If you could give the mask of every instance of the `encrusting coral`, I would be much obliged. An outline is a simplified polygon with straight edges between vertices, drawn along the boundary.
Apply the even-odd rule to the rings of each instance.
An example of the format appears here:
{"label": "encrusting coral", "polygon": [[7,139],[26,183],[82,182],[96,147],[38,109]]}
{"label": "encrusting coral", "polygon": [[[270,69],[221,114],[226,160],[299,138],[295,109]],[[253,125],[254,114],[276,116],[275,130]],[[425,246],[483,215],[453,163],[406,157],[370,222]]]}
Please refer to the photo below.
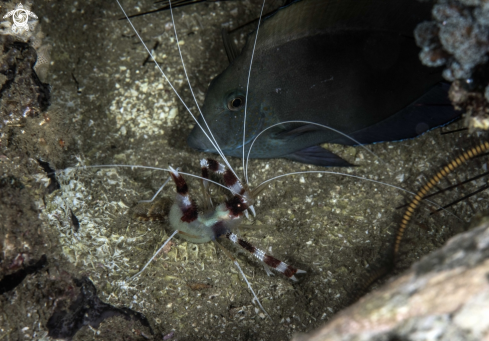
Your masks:
{"label": "encrusting coral", "polygon": [[453,82],[449,94],[452,103],[456,109],[465,111],[465,122],[470,131],[478,129],[489,130],[489,79],[488,75],[489,29],[489,2],[481,0],[438,0],[433,7],[432,13],[433,21],[420,23],[415,30],[416,43],[421,47],[420,58],[423,64],[432,67],[444,66],[443,77],[448,81]]}

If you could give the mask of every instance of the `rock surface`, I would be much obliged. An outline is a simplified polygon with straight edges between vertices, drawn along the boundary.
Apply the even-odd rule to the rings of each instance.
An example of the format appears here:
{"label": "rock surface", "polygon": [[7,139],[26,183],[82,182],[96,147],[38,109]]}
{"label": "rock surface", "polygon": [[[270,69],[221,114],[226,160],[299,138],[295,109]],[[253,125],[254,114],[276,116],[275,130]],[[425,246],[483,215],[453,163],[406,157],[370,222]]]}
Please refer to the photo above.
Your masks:
{"label": "rock surface", "polygon": [[426,256],[412,266],[410,270],[378,290],[370,294],[339,314],[323,327],[309,335],[296,336],[293,341],[360,340],[489,340],[489,219],[485,218],[479,223],[477,228],[454,237],[442,248]]}

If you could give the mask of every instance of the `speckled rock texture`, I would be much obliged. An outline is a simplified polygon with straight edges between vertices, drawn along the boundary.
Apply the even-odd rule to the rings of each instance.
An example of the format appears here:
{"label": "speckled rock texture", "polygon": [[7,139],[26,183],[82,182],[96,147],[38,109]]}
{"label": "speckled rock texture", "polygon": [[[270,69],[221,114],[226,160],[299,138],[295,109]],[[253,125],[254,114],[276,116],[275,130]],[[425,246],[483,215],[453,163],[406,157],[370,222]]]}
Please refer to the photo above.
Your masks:
{"label": "speckled rock texture", "polygon": [[294,341],[319,341],[334,340],[353,341],[368,340],[372,341],[403,340],[410,341],[433,340],[448,341],[489,340],[489,218],[484,218],[474,229],[450,239],[445,246],[420,260],[412,266],[410,270],[340,313],[323,327],[308,336],[295,336]]}

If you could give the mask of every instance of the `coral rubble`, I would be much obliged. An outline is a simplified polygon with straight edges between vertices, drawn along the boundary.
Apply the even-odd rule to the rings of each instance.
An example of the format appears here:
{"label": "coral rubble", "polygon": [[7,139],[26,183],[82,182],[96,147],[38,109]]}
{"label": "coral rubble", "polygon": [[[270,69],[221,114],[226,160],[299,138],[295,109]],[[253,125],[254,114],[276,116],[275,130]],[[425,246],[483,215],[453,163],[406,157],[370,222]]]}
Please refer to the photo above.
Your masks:
{"label": "coral rubble", "polygon": [[443,77],[448,81],[453,82],[450,91],[450,98],[455,108],[465,112],[466,124],[471,132],[477,129],[489,130],[489,79],[488,75],[489,29],[489,2],[480,0],[438,0],[433,7],[432,14],[433,20],[419,24],[415,30],[416,43],[421,47],[420,58],[423,64],[432,67],[444,66]]}

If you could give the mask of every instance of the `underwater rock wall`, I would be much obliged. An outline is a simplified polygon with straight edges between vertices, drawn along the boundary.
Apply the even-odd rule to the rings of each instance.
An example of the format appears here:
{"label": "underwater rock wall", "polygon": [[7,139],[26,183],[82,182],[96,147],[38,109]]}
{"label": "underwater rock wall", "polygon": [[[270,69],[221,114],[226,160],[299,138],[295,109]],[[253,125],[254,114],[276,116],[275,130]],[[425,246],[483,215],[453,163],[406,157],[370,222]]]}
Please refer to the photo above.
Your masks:
{"label": "underwater rock wall", "polygon": [[474,230],[452,237],[444,247],[423,258],[412,266],[408,272],[363,298],[357,303],[340,313],[322,328],[308,336],[295,336],[294,341],[359,340],[449,340],[454,341],[489,340],[489,276],[489,218],[483,218]]}
{"label": "underwater rock wall", "polygon": [[[15,157],[41,159],[58,165],[63,158],[63,153],[72,143],[72,135],[69,128],[70,124],[66,114],[50,107],[51,103],[51,88],[49,84],[42,82],[46,79],[50,60],[49,52],[52,46],[44,40],[44,36],[36,16],[30,11],[32,3],[28,2],[24,6],[8,2],[3,8],[8,11],[4,21],[0,22],[0,153],[10,159]],[[25,15],[30,12],[25,27],[16,27],[13,23],[12,12],[23,10],[16,15]]]}

